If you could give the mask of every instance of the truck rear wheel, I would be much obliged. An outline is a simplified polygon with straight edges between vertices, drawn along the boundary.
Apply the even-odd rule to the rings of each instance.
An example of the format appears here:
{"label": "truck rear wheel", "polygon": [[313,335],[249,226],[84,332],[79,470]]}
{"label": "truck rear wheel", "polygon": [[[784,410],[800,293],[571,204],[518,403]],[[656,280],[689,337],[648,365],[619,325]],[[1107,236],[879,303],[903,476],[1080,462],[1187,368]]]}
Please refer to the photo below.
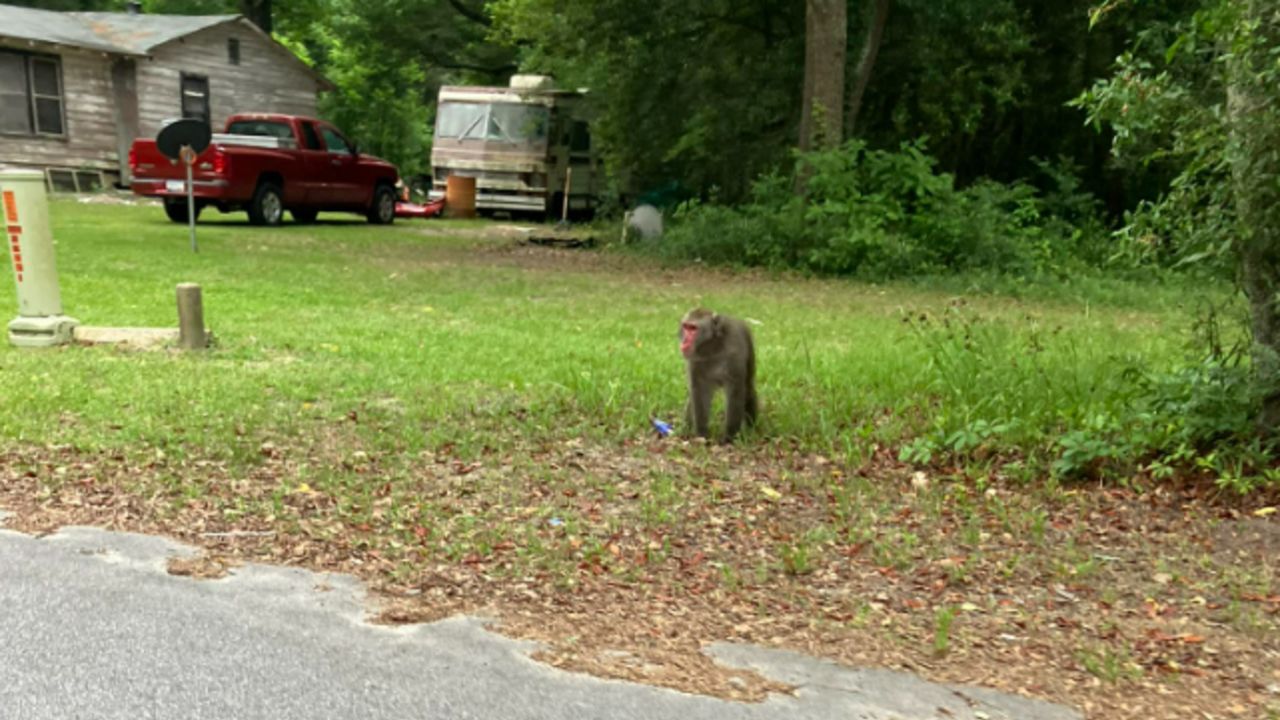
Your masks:
{"label": "truck rear wheel", "polygon": [[251,224],[273,226],[279,225],[283,217],[284,211],[282,192],[278,185],[268,181],[264,181],[259,184],[249,205],[248,210],[249,219]]}
{"label": "truck rear wheel", "polygon": [[[168,199],[164,201],[164,210],[166,215],[172,222],[185,224],[188,223],[188,208],[186,199],[178,200],[170,200]],[[195,203],[195,213],[197,221],[203,208],[199,203]]]}
{"label": "truck rear wheel", "polygon": [[376,187],[374,191],[373,201],[366,216],[371,224],[391,224],[395,218],[396,197],[393,189],[389,186],[384,184]]}

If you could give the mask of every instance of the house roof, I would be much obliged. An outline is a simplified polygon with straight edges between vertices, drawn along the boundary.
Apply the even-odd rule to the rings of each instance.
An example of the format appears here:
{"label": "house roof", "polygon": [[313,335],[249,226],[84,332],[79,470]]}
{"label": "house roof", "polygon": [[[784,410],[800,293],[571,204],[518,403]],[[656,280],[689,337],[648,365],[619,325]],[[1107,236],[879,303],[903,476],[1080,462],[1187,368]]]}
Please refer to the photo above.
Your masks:
{"label": "house roof", "polygon": [[316,78],[324,89],[334,89],[333,83],[241,15],[233,14],[196,16],[135,13],[85,12],[63,12],[43,10],[0,4],[0,37],[86,49],[127,56],[146,56],[158,47],[204,30],[227,23],[241,22],[250,30],[258,33],[288,59]]}
{"label": "house roof", "polygon": [[156,47],[207,28],[238,19],[238,15],[187,16],[92,12],[57,12],[0,4],[0,36],[126,55],[144,55]]}
{"label": "house roof", "polygon": [[157,47],[202,30],[239,19],[241,15],[216,15],[198,16],[164,15],[94,12],[79,12],[70,14],[85,25],[93,35],[127,51],[140,54],[145,54]]}

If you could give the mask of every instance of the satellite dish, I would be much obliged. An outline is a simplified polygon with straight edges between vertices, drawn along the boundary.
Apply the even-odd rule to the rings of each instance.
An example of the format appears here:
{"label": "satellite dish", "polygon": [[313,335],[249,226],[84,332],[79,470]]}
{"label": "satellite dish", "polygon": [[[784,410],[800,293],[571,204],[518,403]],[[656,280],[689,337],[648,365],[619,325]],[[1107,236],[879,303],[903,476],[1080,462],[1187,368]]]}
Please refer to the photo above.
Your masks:
{"label": "satellite dish", "polygon": [[192,252],[198,252],[195,230],[195,215],[194,184],[192,174],[192,166],[197,155],[202,152],[209,146],[211,139],[211,129],[205,122],[192,119],[182,119],[170,122],[161,129],[156,140],[157,149],[164,155],[175,162],[181,161],[185,168],[186,178],[184,189],[187,197],[188,219]]}
{"label": "satellite dish", "polygon": [[193,119],[183,119],[173,121],[162,128],[157,137],[156,142],[158,150],[167,157],[175,161],[180,159],[181,150],[185,146],[190,147],[195,154],[203,152],[209,145],[212,137],[210,126],[201,121]]}

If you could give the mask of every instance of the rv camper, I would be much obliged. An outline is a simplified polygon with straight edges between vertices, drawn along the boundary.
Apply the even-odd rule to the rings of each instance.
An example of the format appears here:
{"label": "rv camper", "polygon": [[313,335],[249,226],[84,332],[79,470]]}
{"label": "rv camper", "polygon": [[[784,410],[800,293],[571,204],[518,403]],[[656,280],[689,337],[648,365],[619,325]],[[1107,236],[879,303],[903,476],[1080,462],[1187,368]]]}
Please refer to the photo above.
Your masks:
{"label": "rv camper", "polygon": [[559,218],[564,208],[564,198],[567,193],[569,213],[580,216],[594,213],[600,190],[601,173],[592,150],[587,122],[581,115],[584,91],[556,90],[549,77],[516,74],[508,87],[444,86],[439,93],[431,162],[433,174],[431,199],[443,198],[449,175],[476,177],[476,208],[481,211],[505,211],[539,213]]}

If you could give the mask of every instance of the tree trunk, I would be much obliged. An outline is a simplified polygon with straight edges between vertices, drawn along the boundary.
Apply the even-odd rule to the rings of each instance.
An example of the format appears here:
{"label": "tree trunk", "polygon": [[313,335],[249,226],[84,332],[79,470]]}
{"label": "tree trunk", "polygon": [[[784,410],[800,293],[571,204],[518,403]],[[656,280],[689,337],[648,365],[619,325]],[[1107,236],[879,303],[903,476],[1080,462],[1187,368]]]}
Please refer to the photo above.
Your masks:
{"label": "tree trunk", "polygon": [[241,13],[254,24],[268,34],[272,34],[272,0],[240,0]]}
{"label": "tree trunk", "polygon": [[842,141],[842,113],[845,89],[845,69],[847,53],[847,0],[806,0],[806,50],[803,101],[799,143],[802,150],[837,147]]}
{"label": "tree trunk", "polygon": [[890,5],[890,0],[869,0],[869,12],[868,24],[858,64],[855,70],[853,86],[849,96],[845,117],[846,135],[852,135],[856,128],[856,124],[882,41]]}
{"label": "tree trunk", "polygon": [[1240,3],[1239,28],[1253,35],[1246,39],[1259,44],[1235,52],[1228,69],[1227,106],[1230,126],[1233,193],[1238,224],[1237,247],[1241,265],[1241,282],[1250,306],[1253,369],[1262,401],[1258,424],[1261,432],[1273,436],[1280,427],[1280,305],[1277,294],[1280,290],[1280,111],[1280,100],[1274,92],[1275,72],[1269,65],[1267,53],[1280,38],[1280,24],[1275,17],[1273,1],[1251,0]]}

